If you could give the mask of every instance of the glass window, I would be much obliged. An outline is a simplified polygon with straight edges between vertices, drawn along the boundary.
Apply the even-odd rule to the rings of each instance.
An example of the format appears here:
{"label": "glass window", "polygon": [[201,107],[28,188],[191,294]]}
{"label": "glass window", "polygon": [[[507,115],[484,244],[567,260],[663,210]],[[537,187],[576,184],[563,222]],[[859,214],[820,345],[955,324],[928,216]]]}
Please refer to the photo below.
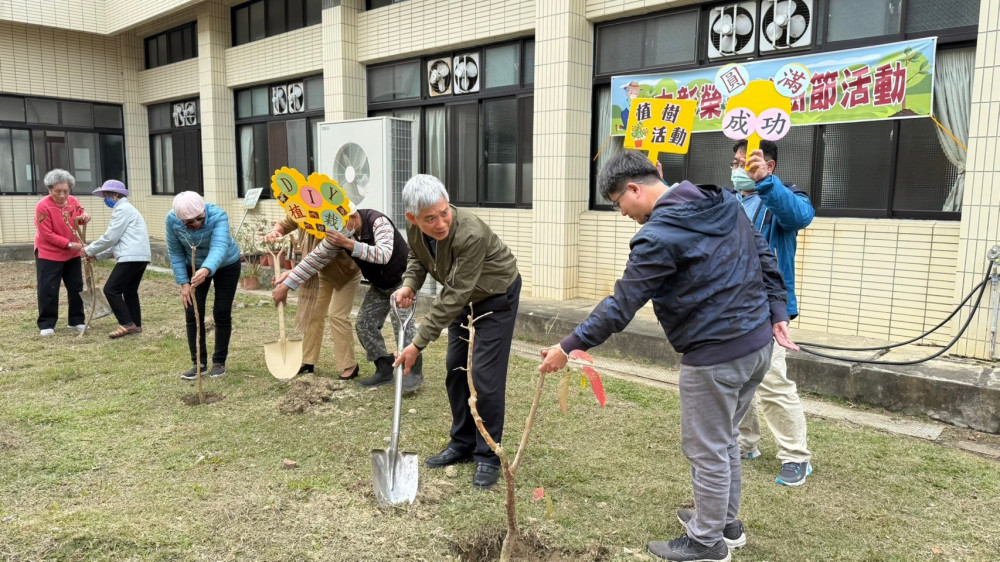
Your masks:
{"label": "glass window", "polygon": [[366,3],[367,9],[370,10],[388,6],[393,4],[401,2],[405,0],[367,0]]}
{"label": "glass window", "polygon": [[535,43],[532,41],[524,43],[524,50],[523,84],[528,85],[534,83],[535,65]]}
{"label": "glass window", "polygon": [[13,149],[10,129],[0,128],[0,189],[3,192],[16,192],[14,177],[15,170],[13,160]]}
{"label": "glass window", "polygon": [[453,148],[447,159],[448,170],[446,187],[449,191],[451,200],[456,204],[476,205],[477,196],[479,153],[479,116],[478,103],[474,102],[447,106],[448,131],[449,143]]}
{"label": "glass window", "polygon": [[509,99],[489,100],[483,102],[483,139],[485,166],[485,180],[481,201],[491,203],[515,203],[517,176],[517,101],[514,97]]}
{"label": "glass window", "polygon": [[179,105],[185,111],[192,106],[197,110],[197,99],[171,102],[150,106],[148,111],[151,134],[150,143],[153,194],[170,195],[189,190],[202,193],[201,133],[200,120],[189,120],[186,111],[181,112],[175,120],[174,109]]}
{"label": "glass window", "polygon": [[182,30],[178,29],[169,32],[167,37],[169,55],[171,62],[176,62],[184,59],[183,34]]}
{"label": "glass window", "polygon": [[305,98],[305,111],[320,110],[324,109],[324,92],[323,77],[321,76],[304,80]]}
{"label": "glass window", "polygon": [[101,178],[105,181],[109,179],[116,179],[123,180],[126,174],[125,159],[124,139],[123,135],[99,134],[101,169]]}
{"label": "glass window", "polygon": [[287,23],[289,30],[297,29],[305,26],[304,0],[289,0],[286,7]]}
{"label": "glass window", "polygon": [[150,69],[159,66],[159,64],[156,46],[156,37],[146,38],[144,42],[145,46],[145,53],[146,69]]}
{"label": "glass window", "polygon": [[101,184],[98,174],[98,168],[97,135],[90,133],[84,133],[68,132],[67,139],[71,166],[68,170],[73,174],[76,180],[76,187],[83,191],[91,191]]}
{"label": "glass window", "polygon": [[267,36],[273,36],[295,28],[286,27],[286,16],[285,12],[286,0],[267,0],[266,4],[267,20]]}
{"label": "glass window", "polygon": [[827,40],[831,42],[898,34],[900,30],[901,0],[837,0],[829,3],[829,8],[827,24]]}
{"label": "glass window", "polygon": [[185,26],[182,30],[182,55],[181,60],[186,60],[197,56],[197,39],[195,29],[195,24]]}
{"label": "glass window", "polygon": [[59,124],[59,109],[58,102],[51,100],[32,98],[26,98],[25,100],[27,111],[27,122],[32,123]]}
{"label": "glass window", "polygon": [[518,85],[520,78],[520,47],[517,43],[485,48],[485,88],[491,88],[496,87]]}
{"label": "glass window", "polygon": [[118,106],[94,104],[93,108],[94,116],[94,126],[98,128],[106,128],[123,129],[123,124],[122,108]]}
{"label": "glass window", "polygon": [[977,26],[979,17],[980,0],[908,0],[906,26],[906,32],[922,32],[970,26]]}
{"label": "glass window", "polygon": [[958,170],[945,156],[937,139],[937,126],[929,119],[909,119],[899,121],[899,143],[897,155],[895,185],[892,208],[895,211],[942,211],[946,200],[958,176]]}
{"label": "glass window", "polygon": [[90,103],[68,102],[60,102],[62,113],[62,124],[68,126],[83,127],[92,128],[94,125],[92,107]]}
{"label": "glass window", "polygon": [[687,11],[668,15],[622,23],[600,26],[597,32],[597,74],[610,74],[695,61],[697,48],[698,11]]}
{"label": "glass window", "polygon": [[370,103],[416,98],[420,98],[420,61],[412,61],[393,65],[373,68],[368,69],[368,95]]}
{"label": "glass window", "polygon": [[252,90],[252,115],[257,116],[264,116],[269,114],[270,106],[270,100],[267,87],[260,87]]}
{"label": "glass window", "polygon": [[249,41],[254,41],[262,39],[266,37],[266,26],[265,5],[263,0],[260,0],[250,5],[249,26]]}
{"label": "glass window", "polygon": [[306,26],[310,26],[320,24],[322,20],[322,0],[306,0]]}
{"label": "glass window", "polygon": [[6,121],[25,122],[25,106],[23,98],[10,96],[0,96],[0,121]]}
{"label": "glass window", "polygon": [[893,161],[895,124],[891,120],[857,123],[835,124],[824,126],[823,145],[822,180],[819,207],[826,208],[884,211],[888,210],[888,199],[891,182],[892,168],[889,164]]}
{"label": "glass window", "polygon": [[[308,140],[308,133],[305,119],[296,119],[285,122],[286,136],[285,144],[287,149],[286,165],[307,174],[310,167],[309,161]],[[280,165],[273,168],[277,169]]]}
{"label": "glass window", "polygon": [[233,10],[233,42],[234,46],[241,45],[250,42],[249,33],[249,6],[243,6]]}
{"label": "glass window", "polygon": [[424,112],[424,148],[425,160],[423,172],[445,181],[447,170],[446,163],[447,145],[446,111],[444,106],[427,107]]}
{"label": "glass window", "polygon": [[169,52],[167,46],[167,34],[159,34],[156,38],[157,57],[161,66],[169,63]]}
{"label": "glass window", "polygon": [[530,206],[532,202],[533,170],[533,96],[527,96],[519,99],[518,114],[519,118],[518,131],[518,161],[521,171],[521,187],[518,197],[517,204],[524,206]]}

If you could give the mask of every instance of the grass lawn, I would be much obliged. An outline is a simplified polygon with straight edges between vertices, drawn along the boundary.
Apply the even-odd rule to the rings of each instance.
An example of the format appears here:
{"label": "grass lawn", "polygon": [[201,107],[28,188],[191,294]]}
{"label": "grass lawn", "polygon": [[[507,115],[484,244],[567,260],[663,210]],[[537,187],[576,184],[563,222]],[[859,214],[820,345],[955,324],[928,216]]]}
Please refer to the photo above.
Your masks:
{"label": "grass lawn", "polygon": [[[335,392],[332,399],[302,414],[282,415],[278,407],[290,387],[271,378],[264,365],[262,344],[275,338],[276,312],[257,295],[239,294],[227,376],[205,380],[206,391],[224,394],[224,400],[202,407],[183,404],[196,388],[178,378],[189,364],[178,288],[168,276],[149,273],[142,286],[144,334],[113,341],[105,335],[117,326],[111,316],[97,321],[85,338],[61,324],[53,337],[39,338],[32,262],[0,263],[0,321],[4,335],[0,358],[0,558],[7,560],[480,560],[483,550],[495,549],[505,526],[502,483],[489,493],[471,489],[472,465],[460,465],[455,475],[422,467],[417,504],[382,512],[371,493],[370,450],[387,446],[392,406],[391,386],[369,391],[351,386]],[[762,442],[763,457],[745,464],[743,517],[750,544],[733,555],[737,561],[842,560],[988,560],[1000,558],[1000,465],[960,450],[812,418],[809,425],[815,472],[804,487],[792,490],[773,483],[779,467],[770,438]],[[674,538],[682,532],[673,512],[691,501],[689,466],[679,448],[679,398],[673,393],[606,377],[607,407],[599,408],[589,390],[572,385],[569,415],[558,412],[556,378],[552,376],[518,481],[520,526],[546,551],[543,560],[643,560],[647,541]],[[427,348],[425,388],[404,401],[401,447],[419,453],[421,461],[445,446],[450,418],[443,382],[443,341]],[[534,391],[537,363],[514,357],[508,379],[507,443],[515,446]],[[531,489],[544,486],[555,510],[546,518],[546,501],[531,502]],[[319,366],[320,374],[334,377],[329,339]],[[283,459],[296,460],[299,468],[283,469]],[[102,283],[109,269],[102,267],[97,274]]]}

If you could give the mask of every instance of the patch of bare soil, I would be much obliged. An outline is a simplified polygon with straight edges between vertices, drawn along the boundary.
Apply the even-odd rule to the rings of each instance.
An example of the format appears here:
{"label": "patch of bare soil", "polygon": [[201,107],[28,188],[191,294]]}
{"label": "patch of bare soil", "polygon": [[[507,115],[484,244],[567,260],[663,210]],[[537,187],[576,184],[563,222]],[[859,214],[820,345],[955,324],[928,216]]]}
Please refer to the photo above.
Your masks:
{"label": "patch of bare soil", "polygon": [[345,383],[341,381],[334,381],[328,378],[318,377],[308,374],[292,380],[289,384],[288,391],[285,396],[279,403],[279,411],[283,414],[299,414],[308,412],[317,406],[332,399],[334,393],[345,388]]}
{"label": "patch of bare soil", "polygon": [[200,401],[198,393],[195,393],[182,396],[181,400],[186,405],[191,406],[208,405],[223,400],[226,396],[222,394],[209,392],[210,393],[204,393],[204,402]]}
{"label": "patch of bare soil", "polygon": [[[511,560],[522,562],[600,562],[610,559],[610,552],[604,547],[594,546],[581,550],[572,551],[547,547],[539,537],[530,531],[522,531],[518,539],[512,546]],[[456,541],[451,544],[451,554],[466,562],[485,562],[499,560],[505,531],[494,532],[484,531],[471,536],[464,540]]]}

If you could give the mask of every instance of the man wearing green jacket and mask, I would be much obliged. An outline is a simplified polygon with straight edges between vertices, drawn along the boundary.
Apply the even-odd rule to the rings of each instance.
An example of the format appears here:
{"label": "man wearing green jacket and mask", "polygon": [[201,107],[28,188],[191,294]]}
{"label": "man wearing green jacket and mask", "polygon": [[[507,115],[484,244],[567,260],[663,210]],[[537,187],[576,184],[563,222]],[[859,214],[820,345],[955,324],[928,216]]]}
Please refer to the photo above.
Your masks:
{"label": "man wearing green jacket and mask", "polygon": [[[402,287],[393,294],[398,307],[412,307],[414,297],[429,273],[443,288],[431,305],[410,345],[399,355],[393,367],[402,364],[407,375],[421,351],[447,327],[448,337],[446,386],[453,417],[449,443],[442,452],[426,459],[425,464],[433,469],[474,460],[477,464],[472,483],[477,489],[488,489],[495,485],[500,473],[500,462],[478,430],[470,410],[466,367],[471,368],[478,397],[477,408],[488,434],[497,443],[501,442],[504,420],[506,378],[521,285],[516,259],[503,241],[476,215],[450,205],[447,190],[437,177],[420,174],[406,182],[402,195],[408,221],[407,234],[410,249]],[[468,314],[477,316],[472,365],[468,366]]]}

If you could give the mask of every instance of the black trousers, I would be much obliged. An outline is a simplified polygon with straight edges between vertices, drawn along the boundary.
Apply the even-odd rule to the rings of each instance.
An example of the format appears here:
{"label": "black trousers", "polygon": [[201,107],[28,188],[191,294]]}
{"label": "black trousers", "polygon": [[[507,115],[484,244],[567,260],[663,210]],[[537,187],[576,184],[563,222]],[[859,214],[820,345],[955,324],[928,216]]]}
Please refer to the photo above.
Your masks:
{"label": "black trousers", "polygon": [[[493,312],[475,323],[476,333],[473,354],[473,381],[478,395],[477,408],[487,431],[496,442],[501,442],[504,424],[506,380],[510,353],[521,287],[521,279],[519,275],[504,294],[493,295],[473,305],[472,309],[476,317],[488,312]],[[450,446],[463,451],[472,451],[476,461],[496,465],[500,464],[499,458],[494,454],[477,429],[468,402],[470,395],[466,372],[459,369],[466,367],[468,358],[468,330],[462,326],[467,323],[470,307],[466,305],[449,327],[448,338],[446,387],[453,416]]]}
{"label": "black trousers", "polygon": [[[212,363],[225,364],[232,331],[232,308],[241,271],[240,261],[220,268],[194,290],[195,302],[197,303],[200,321],[200,364],[207,365],[207,352],[205,322],[205,311],[208,292],[211,285],[215,284],[215,297],[213,307],[213,315],[216,335]],[[187,332],[191,361],[194,365],[196,354],[196,326],[193,306],[185,309]],[[189,277],[193,274],[189,266],[188,271]]]}
{"label": "black trousers", "polygon": [[131,324],[141,327],[142,323],[138,289],[148,262],[119,262],[114,267],[103,289],[104,294],[114,315],[121,326],[127,326]]}
{"label": "black trousers", "polygon": [[80,256],[66,261],[56,261],[39,258],[36,248],[35,253],[37,295],[39,312],[37,323],[39,329],[54,329],[58,321],[58,312],[60,285],[64,283],[68,296],[68,326],[84,325],[85,321],[84,305],[80,293],[84,288]]}

